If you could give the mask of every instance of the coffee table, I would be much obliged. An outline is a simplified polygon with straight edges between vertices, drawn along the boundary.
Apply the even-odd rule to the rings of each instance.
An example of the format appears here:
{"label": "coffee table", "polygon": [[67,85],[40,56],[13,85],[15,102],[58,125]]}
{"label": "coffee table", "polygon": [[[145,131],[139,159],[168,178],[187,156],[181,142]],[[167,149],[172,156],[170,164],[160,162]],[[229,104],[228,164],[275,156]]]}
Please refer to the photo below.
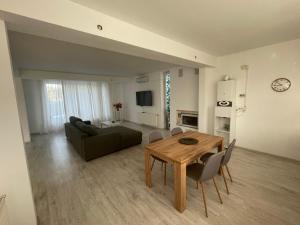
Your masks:
{"label": "coffee table", "polygon": [[121,124],[121,122],[119,121],[102,121],[104,122],[100,122],[100,126],[101,128],[106,127],[120,126]]}

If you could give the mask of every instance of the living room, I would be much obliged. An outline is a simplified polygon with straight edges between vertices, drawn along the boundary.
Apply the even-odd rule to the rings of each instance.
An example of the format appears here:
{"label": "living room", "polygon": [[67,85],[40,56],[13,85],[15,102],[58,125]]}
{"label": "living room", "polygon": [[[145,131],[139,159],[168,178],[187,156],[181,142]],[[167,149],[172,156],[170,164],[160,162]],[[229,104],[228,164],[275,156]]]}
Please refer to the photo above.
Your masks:
{"label": "living room", "polygon": [[[300,120],[299,116],[300,54],[299,3],[293,0],[268,2],[228,3],[201,1],[185,3],[167,1],[163,3],[130,1],[129,3],[105,1],[39,1],[31,0],[26,2],[12,1],[0,1],[0,20],[1,78],[0,97],[2,104],[0,122],[3,126],[0,167],[0,224],[26,225],[45,224],[261,224],[297,224],[299,217]],[[197,13],[181,13],[191,9],[199,9]],[[154,17],[150,10],[157,11]],[[204,175],[207,167],[212,168]]]}

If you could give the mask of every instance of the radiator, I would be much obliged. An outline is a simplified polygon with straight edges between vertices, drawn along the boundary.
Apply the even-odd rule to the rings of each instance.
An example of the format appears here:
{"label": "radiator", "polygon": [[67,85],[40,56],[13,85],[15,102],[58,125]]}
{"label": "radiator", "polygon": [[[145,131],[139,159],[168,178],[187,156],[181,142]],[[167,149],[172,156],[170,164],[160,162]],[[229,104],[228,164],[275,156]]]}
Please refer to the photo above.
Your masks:
{"label": "radiator", "polygon": [[141,125],[142,124],[154,127],[158,127],[158,121],[159,115],[156,113],[142,112],[138,112],[138,121]]}

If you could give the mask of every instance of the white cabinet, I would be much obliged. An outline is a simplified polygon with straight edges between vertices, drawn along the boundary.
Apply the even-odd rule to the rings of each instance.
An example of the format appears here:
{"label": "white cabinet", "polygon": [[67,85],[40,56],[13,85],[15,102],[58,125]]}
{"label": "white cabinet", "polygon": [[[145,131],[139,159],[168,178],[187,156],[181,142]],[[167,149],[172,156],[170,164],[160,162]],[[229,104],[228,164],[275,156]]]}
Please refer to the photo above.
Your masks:
{"label": "white cabinet", "polygon": [[[220,136],[224,137],[224,143],[225,147],[227,147],[231,141],[235,138],[236,134],[236,123],[235,108],[229,107],[227,107],[231,109],[229,115],[227,114],[225,115],[222,110],[218,109],[223,107],[216,106],[215,109],[215,120],[214,135]],[[220,113],[221,111],[221,115]]]}
{"label": "white cabinet", "polygon": [[154,127],[158,127],[159,115],[155,113],[145,112],[138,112],[138,123],[141,124],[142,124]]}
{"label": "white cabinet", "polygon": [[236,88],[235,80],[229,80],[227,81],[219,81],[217,85],[217,101],[228,101],[235,102],[235,98],[236,98],[235,94]]}
{"label": "white cabinet", "polygon": [[228,81],[219,81],[217,85],[217,102],[220,101],[228,101],[232,103],[231,107],[227,106],[216,106],[215,109],[214,133],[214,135],[220,136],[224,137],[224,144],[226,148],[235,137],[236,135],[236,100],[235,102],[236,85],[235,80],[230,80]]}

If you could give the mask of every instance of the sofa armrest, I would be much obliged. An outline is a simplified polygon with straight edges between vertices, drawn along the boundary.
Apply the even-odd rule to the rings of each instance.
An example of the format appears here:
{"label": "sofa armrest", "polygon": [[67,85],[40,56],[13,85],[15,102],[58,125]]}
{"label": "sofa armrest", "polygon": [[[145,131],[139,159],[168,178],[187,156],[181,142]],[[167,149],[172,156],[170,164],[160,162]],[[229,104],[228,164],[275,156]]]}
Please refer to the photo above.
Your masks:
{"label": "sofa armrest", "polygon": [[94,136],[89,137],[84,139],[84,151],[85,157],[84,157],[86,161],[114,152],[120,149],[121,147],[121,138],[120,134],[116,133],[111,133],[109,134],[101,134]]}

